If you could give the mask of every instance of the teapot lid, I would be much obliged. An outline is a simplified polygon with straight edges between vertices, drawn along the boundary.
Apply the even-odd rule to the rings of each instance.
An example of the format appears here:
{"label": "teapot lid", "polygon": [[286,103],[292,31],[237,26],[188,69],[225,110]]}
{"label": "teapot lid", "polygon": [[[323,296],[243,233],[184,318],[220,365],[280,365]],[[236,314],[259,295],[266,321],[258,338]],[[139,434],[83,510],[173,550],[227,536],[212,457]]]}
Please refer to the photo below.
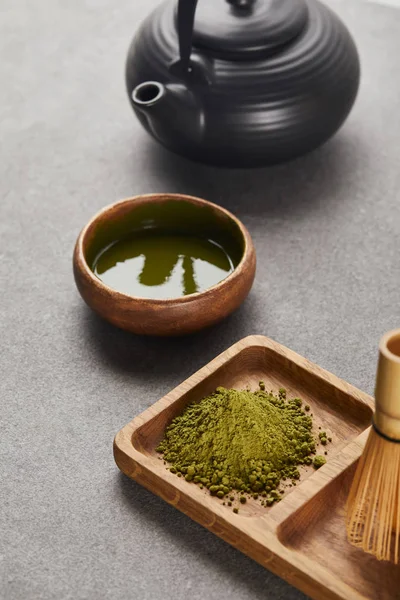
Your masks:
{"label": "teapot lid", "polygon": [[274,53],[282,46],[288,43],[300,34],[308,21],[308,10],[305,0],[199,0],[195,17],[193,36],[193,45],[199,49],[210,52],[214,56],[224,59],[246,60],[255,58],[259,55],[266,56]]}

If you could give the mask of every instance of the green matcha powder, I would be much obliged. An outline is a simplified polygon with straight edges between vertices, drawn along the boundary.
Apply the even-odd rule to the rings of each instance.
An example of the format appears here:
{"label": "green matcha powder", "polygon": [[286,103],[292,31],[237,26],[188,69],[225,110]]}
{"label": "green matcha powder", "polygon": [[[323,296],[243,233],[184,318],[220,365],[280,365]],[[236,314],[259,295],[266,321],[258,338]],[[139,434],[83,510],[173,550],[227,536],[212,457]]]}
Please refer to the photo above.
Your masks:
{"label": "green matcha powder", "polygon": [[[209,490],[211,494],[221,499],[235,491],[240,493],[240,502],[244,504],[247,500],[245,494],[250,494],[256,499],[261,496],[262,505],[269,506],[282,498],[278,488],[283,480],[291,480],[293,486],[300,477],[299,465],[313,465],[317,469],[327,461],[323,456],[313,456],[316,451],[316,443],[312,434],[312,417],[302,410],[302,402],[298,397],[287,401],[285,389],[281,389],[277,395],[265,391],[265,385],[260,381],[260,389],[256,392],[217,388],[216,392],[196,403],[189,404],[181,415],[176,417],[168,427],[157,449],[169,464],[170,471]],[[234,499],[230,496],[228,504]]]}

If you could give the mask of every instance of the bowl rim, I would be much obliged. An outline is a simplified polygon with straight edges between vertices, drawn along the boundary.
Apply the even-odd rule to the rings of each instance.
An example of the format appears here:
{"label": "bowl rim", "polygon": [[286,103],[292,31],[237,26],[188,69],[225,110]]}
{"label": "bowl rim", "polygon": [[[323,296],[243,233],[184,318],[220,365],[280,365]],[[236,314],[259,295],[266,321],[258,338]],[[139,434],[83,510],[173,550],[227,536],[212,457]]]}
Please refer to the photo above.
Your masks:
{"label": "bowl rim", "polygon": [[[154,306],[166,306],[172,303],[182,304],[191,302],[199,298],[213,294],[241,277],[252,255],[256,258],[254,246],[250,235],[244,224],[227,209],[207,200],[194,196],[175,193],[148,193],[137,195],[119,200],[104,207],[93,216],[82,229],[76,241],[74,253],[74,264],[98,292],[106,293],[119,300],[134,301]],[[131,295],[120,292],[104,283],[92,270],[86,260],[84,250],[85,239],[91,227],[103,216],[111,210],[124,205],[133,204],[140,200],[145,203],[173,200],[194,203],[200,206],[208,206],[228,217],[239,229],[244,245],[240,261],[230,274],[219,282],[202,291],[187,295],[161,299]]]}

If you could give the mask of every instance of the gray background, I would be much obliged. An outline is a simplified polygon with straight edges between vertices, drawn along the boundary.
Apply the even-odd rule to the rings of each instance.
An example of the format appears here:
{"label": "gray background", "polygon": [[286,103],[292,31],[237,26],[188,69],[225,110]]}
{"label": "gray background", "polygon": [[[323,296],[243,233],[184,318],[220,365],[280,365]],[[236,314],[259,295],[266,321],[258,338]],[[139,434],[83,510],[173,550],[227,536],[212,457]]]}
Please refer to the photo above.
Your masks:
{"label": "gray background", "polygon": [[[157,3],[153,0],[84,0],[58,1],[2,0],[0,11],[1,84],[0,359],[0,596],[9,599],[60,598],[221,599],[302,599],[301,594],[119,473],[112,456],[112,438],[123,425],[232,343],[251,333],[266,334],[365,390],[373,392],[378,339],[386,330],[399,326],[400,142],[400,13],[396,9],[357,1],[332,4],[347,22],[358,43],[363,67],[361,93],[349,120],[336,138],[312,155],[276,168],[233,172],[209,168],[180,159],[157,147],[135,121],[124,92],[123,67],[128,44],[141,18]],[[70,256],[79,230],[97,209],[123,197],[149,191],[178,191],[204,196],[234,211],[249,226],[259,258],[256,282],[248,300],[238,312],[216,328],[191,338],[172,340],[143,339],[119,331],[98,319],[84,306],[73,284]]]}

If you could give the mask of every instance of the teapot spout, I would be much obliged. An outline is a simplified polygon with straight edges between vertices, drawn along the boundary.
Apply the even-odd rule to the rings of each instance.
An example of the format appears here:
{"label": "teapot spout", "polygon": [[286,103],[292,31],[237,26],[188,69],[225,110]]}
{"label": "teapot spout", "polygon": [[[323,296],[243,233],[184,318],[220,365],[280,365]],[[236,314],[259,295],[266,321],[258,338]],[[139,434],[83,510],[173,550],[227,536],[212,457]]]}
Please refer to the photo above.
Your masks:
{"label": "teapot spout", "polygon": [[144,123],[149,131],[159,142],[173,149],[182,150],[186,146],[192,146],[194,142],[199,142],[204,134],[204,114],[200,103],[192,92],[183,84],[164,84],[154,81],[147,81],[135,87],[131,96],[133,106],[137,113],[144,118]]}
{"label": "teapot spout", "polygon": [[160,102],[165,94],[165,86],[158,82],[148,81],[139,85],[133,90],[132,95],[132,100],[134,105],[141,111],[146,112],[150,107],[155,105]]}

